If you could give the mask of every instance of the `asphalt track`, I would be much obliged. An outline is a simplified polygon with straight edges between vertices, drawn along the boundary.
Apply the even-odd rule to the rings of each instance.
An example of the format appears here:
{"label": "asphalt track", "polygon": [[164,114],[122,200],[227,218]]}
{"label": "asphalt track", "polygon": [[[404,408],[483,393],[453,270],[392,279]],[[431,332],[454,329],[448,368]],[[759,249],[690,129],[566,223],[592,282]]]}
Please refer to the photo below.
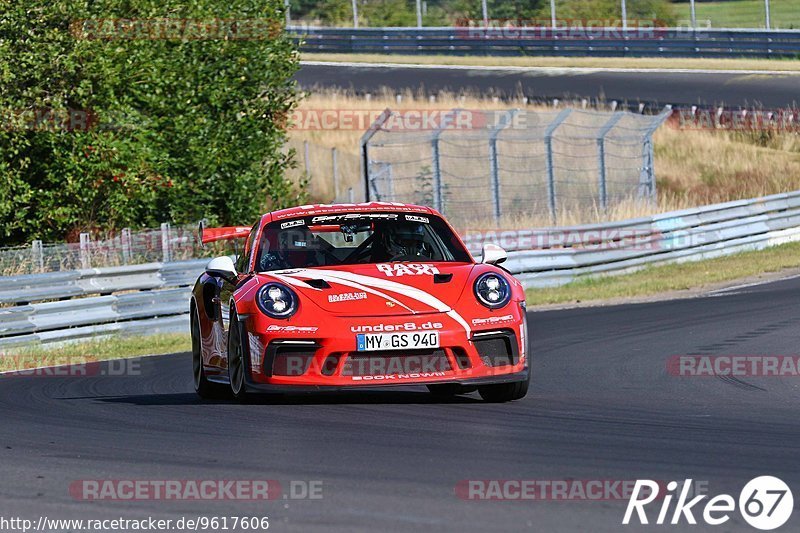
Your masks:
{"label": "asphalt track", "polygon": [[[67,518],[171,518],[221,515],[270,516],[270,531],[654,531],[654,527],[621,527],[624,501],[465,501],[455,496],[454,485],[465,479],[628,480],[639,478],[706,481],[710,492],[737,494],[748,479],[767,474],[778,476],[795,489],[795,502],[800,501],[800,377],[768,377],[731,380],[669,376],[666,360],[674,354],[797,354],[800,340],[800,278],[688,300],[531,313],[534,383],[528,398],[511,404],[485,404],[474,395],[437,403],[421,388],[353,394],[330,393],[265,399],[252,406],[225,400],[201,403],[193,394],[189,354],[138,359],[141,368],[124,377],[98,375],[82,377],[0,376],[0,516]],[[80,479],[275,479],[285,488],[291,479],[323,481],[322,500],[277,500],[268,502],[216,501],[85,502],[70,496],[68,486]],[[736,512],[729,523],[714,531],[753,531]],[[800,530],[798,510],[782,531]],[[686,531],[685,525],[656,527],[660,531]]]}
{"label": "asphalt track", "polygon": [[769,73],[631,71],[610,71],[586,69],[485,69],[451,68],[447,69],[360,65],[330,65],[304,64],[295,77],[303,89],[335,88],[373,94],[386,87],[396,91],[413,90],[434,94],[444,91],[497,96],[507,98],[522,95],[534,100],[565,99],[595,99],[633,103],[644,103],[655,106],[670,104],[677,106],[699,105],[704,106],[722,105],[732,107],[762,106],[766,108],[783,108],[797,105],[800,100],[800,75]]}

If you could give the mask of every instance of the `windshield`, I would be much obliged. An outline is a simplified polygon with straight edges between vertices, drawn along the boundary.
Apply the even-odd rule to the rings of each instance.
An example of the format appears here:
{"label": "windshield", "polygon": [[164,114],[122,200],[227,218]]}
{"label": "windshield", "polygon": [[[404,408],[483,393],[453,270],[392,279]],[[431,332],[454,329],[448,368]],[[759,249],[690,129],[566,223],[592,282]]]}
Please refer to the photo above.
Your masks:
{"label": "windshield", "polygon": [[448,226],[437,217],[396,213],[349,213],[306,217],[271,223],[265,228],[261,238],[256,268],[259,272],[295,268],[306,268],[388,262],[470,262],[470,257]]}

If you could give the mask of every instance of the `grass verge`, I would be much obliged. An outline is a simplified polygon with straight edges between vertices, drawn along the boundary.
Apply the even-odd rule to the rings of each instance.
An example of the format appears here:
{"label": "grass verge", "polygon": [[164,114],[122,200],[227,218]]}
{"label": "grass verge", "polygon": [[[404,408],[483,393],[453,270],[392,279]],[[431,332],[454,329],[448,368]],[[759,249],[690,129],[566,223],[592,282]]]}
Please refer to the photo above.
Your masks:
{"label": "grass verge", "polygon": [[41,345],[12,349],[6,353],[0,352],[0,371],[21,371],[40,367],[90,363],[101,361],[147,355],[155,355],[191,351],[191,341],[188,334],[176,333],[129,337],[111,337],[83,342],[70,343],[52,347]]}
{"label": "grass verge", "polygon": [[[713,27],[724,28],[765,28],[765,0],[724,0],[712,2],[697,2],[696,7],[697,24],[701,27],[710,22]],[[772,29],[800,29],[800,11],[796,0],[770,0],[771,23]],[[683,4],[674,4],[675,9],[680,15],[682,19],[690,19],[690,10],[688,2]]]}
{"label": "grass verge", "polygon": [[410,56],[389,54],[343,54],[303,53],[301,59],[308,61],[414,64],[435,65],[521,67],[584,68],[627,69],[679,69],[702,70],[779,71],[800,72],[800,61],[789,59],[781,60],[771,59],[702,59],[680,58],[603,58],[581,57],[517,57],[471,56],[417,55]]}
{"label": "grass verge", "polygon": [[711,285],[800,266],[800,243],[790,243],[759,251],[747,252],[709,260],[653,267],[635,273],[615,276],[588,277],[557,288],[531,289],[527,290],[527,300],[529,305],[542,305],[652,296],[661,293],[705,288]]}

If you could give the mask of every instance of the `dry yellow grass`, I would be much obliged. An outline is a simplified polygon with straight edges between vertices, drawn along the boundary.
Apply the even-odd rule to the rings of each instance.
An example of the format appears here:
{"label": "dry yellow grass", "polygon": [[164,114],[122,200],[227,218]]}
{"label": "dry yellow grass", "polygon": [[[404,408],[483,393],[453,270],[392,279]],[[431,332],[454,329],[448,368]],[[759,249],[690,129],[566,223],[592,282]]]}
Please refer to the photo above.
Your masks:
{"label": "dry yellow grass", "polygon": [[[589,209],[567,205],[559,206],[559,226],[630,218],[713,203],[759,196],[800,189],[800,137],[796,134],[740,133],[682,130],[670,125],[663,125],[655,135],[655,167],[658,184],[658,203],[654,205],[632,201],[618,204],[604,214],[599,208]],[[291,130],[289,146],[297,150],[298,167],[289,176],[297,180],[304,176],[304,141],[309,142],[310,196],[315,201],[331,201],[334,197],[331,148],[337,148],[339,160],[338,198],[346,201],[348,189],[352,188],[356,201],[363,197],[360,169],[359,145],[364,128],[324,130]],[[357,110],[378,112],[387,108],[399,111],[414,109],[444,110],[454,108],[498,110],[514,107],[541,109],[527,104],[521,99],[512,103],[476,97],[441,94],[434,100],[420,94],[404,93],[398,102],[395,93],[386,91],[368,99],[341,93],[320,93],[308,95],[301,104],[300,111],[331,109]],[[547,216],[514,216],[501,221],[505,227],[533,227],[551,225]],[[471,228],[494,227],[496,222],[487,215],[470,214]]]}
{"label": "dry yellow grass", "polygon": [[800,189],[800,135],[787,133],[772,135],[767,134],[696,131],[685,131],[665,126],[656,133],[654,141],[656,159],[656,173],[659,189],[659,204],[670,205],[677,203],[699,205],[760,196]]}
{"label": "dry yellow grass", "polygon": [[581,57],[520,57],[416,55],[412,56],[372,54],[325,54],[303,53],[301,59],[307,61],[386,63],[438,65],[532,67],[577,68],[646,69],[734,70],[775,71],[800,72],[800,61],[794,60],[740,59],[702,59],[680,58],[603,58]]}

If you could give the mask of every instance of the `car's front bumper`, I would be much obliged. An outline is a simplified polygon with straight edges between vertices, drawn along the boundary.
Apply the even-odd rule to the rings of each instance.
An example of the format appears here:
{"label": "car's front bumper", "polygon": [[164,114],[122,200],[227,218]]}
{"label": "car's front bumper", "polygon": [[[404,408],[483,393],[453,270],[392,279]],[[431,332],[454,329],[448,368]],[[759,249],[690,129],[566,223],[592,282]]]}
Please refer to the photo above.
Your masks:
{"label": "car's front bumper", "polygon": [[527,367],[519,372],[507,374],[499,374],[494,376],[465,379],[449,379],[433,381],[417,381],[419,380],[400,382],[365,382],[360,385],[349,384],[345,385],[326,385],[265,383],[248,380],[248,389],[260,392],[274,393],[287,392],[332,392],[350,390],[357,388],[388,388],[407,387],[413,385],[455,384],[467,387],[475,387],[489,385],[520,382],[529,380],[529,371]]}
{"label": "car's front bumper", "polygon": [[[445,314],[438,313],[413,317],[340,319],[332,318],[327,325],[304,329],[282,329],[269,331],[256,321],[250,321],[246,328],[249,341],[247,347],[248,384],[252,389],[273,391],[288,390],[338,390],[346,388],[400,386],[415,384],[437,384],[450,383],[473,386],[523,381],[528,379],[528,365],[527,334],[522,313],[500,324],[478,330],[463,327],[463,321],[458,321]],[[434,326],[420,331],[434,330],[439,332],[440,348],[427,350],[365,352],[356,350],[356,334],[364,328],[395,326],[414,323],[417,327]]]}

